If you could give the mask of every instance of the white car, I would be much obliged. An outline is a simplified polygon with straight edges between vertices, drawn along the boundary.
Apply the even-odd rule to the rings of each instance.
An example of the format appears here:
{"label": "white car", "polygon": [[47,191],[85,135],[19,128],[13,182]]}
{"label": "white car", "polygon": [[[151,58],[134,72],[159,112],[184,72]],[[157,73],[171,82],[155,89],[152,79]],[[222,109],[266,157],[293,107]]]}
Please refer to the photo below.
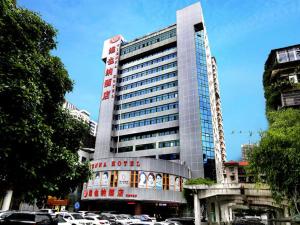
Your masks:
{"label": "white car", "polygon": [[142,220],[133,217],[132,215],[128,214],[119,214],[119,216],[121,216],[125,219],[131,222],[132,223],[139,222]]}
{"label": "white car", "polygon": [[83,217],[86,219],[92,222],[93,225],[110,225],[110,222],[107,220],[100,219],[102,218],[100,216],[96,214],[92,214],[88,213],[87,216]]}
{"label": "white car", "polygon": [[115,220],[115,224],[118,225],[127,225],[131,223],[131,221],[127,219],[120,215],[112,215],[114,214],[110,215],[110,219],[114,218],[113,219]]}
{"label": "white car", "polygon": [[56,215],[60,215],[62,217],[68,222],[72,225],[93,225],[91,221],[85,219],[81,214],[77,213],[61,212],[57,213],[56,214]]}
{"label": "white car", "polygon": [[61,216],[57,216],[59,217],[56,217],[58,222],[58,225],[72,225],[72,224],[62,217]]}
{"label": "white car", "polygon": [[135,215],[134,218],[138,219],[143,222],[153,222],[149,215],[143,214],[141,215]]}
{"label": "white car", "polygon": [[57,210],[55,209],[42,208],[44,209],[40,209],[39,212],[49,213],[53,218],[56,214],[55,214]]}
{"label": "white car", "polygon": [[136,222],[130,224],[132,225],[154,225],[154,222],[146,221],[139,221],[141,222]]}

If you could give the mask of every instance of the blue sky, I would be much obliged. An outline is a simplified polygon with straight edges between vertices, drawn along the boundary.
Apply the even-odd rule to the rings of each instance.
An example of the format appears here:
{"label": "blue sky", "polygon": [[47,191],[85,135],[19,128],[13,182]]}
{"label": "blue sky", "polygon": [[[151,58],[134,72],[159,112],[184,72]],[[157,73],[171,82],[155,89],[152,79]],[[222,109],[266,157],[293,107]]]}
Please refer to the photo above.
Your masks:
{"label": "blue sky", "polygon": [[[264,63],[271,49],[282,47],[299,43],[300,31],[299,27],[300,21],[300,0],[204,0],[201,1],[212,54],[216,57],[218,64],[219,77],[227,153],[227,158],[236,160],[241,157],[241,144],[258,141],[259,137],[258,132],[267,129],[262,82],[262,76]],[[103,77],[104,65],[101,59],[101,52],[104,40],[118,34],[122,34],[128,41],[135,38],[160,29],[176,22],[176,11],[197,1],[183,0],[116,0],[112,1],[88,0],[19,0],[17,4],[39,13],[43,19],[52,24],[58,31],[57,39],[58,43],[57,49],[53,53],[61,58],[71,78],[75,83],[73,92],[67,95],[67,99],[79,108],[88,110],[91,114],[92,119],[98,120],[98,114]],[[249,137],[249,131],[253,131],[253,136]]]}

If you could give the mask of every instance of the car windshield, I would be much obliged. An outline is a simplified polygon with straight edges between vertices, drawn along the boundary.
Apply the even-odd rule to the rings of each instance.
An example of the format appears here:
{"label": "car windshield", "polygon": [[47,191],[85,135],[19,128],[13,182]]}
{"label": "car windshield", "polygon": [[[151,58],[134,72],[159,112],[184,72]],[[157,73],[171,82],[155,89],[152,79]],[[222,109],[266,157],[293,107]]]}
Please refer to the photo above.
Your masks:
{"label": "car windshield", "polygon": [[75,220],[84,219],[80,214],[71,214],[74,218]]}
{"label": "car windshield", "polygon": [[125,219],[121,216],[117,216],[115,217],[119,220]]}

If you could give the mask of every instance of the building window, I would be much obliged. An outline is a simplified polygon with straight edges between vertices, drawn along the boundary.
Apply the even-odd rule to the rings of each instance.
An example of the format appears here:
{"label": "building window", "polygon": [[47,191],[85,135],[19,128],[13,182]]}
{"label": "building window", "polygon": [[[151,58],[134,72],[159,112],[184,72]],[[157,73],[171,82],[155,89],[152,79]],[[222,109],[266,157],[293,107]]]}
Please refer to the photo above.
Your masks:
{"label": "building window", "polygon": [[144,95],[150,93],[155,92],[166,89],[174,87],[178,85],[178,81],[174,81],[172,82],[163,84],[156,86],[141,90],[137,91],[122,95],[120,95],[116,98],[119,100],[132,98],[137,96]]}
{"label": "building window", "polygon": [[118,125],[113,125],[113,129],[116,130],[120,129],[121,130],[127,129],[144,126],[156,124],[161,123],[168,122],[176,120],[178,120],[178,114],[169,114],[171,115],[166,115],[164,116],[151,118],[143,120],[132,122],[122,124]]}
{"label": "building window", "polygon": [[180,154],[178,153],[173,153],[171,154],[167,154],[159,155],[159,159],[168,160],[179,160],[180,158]]}
{"label": "building window", "polygon": [[171,54],[163,56],[159,58],[154,59],[149,61],[144,62],[140,64],[126,68],[127,69],[122,69],[120,72],[120,74],[122,74],[139,69],[147,66],[152,65],[156,63],[158,63],[171,59],[176,58],[177,54],[175,53],[171,53]]}
{"label": "building window", "polygon": [[155,44],[156,43],[172,37],[176,35],[176,29],[172,29],[165,32],[152,37],[149,37],[148,39],[138,42],[127,47],[128,46],[124,46],[121,50],[121,55],[123,55],[131,52],[144,47],[147,46],[147,43]]}
{"label": "building window", "polygon": [[163,174],[163,190],[169,190],[169,174]]}
{"label": "building window", "polygon": [[159,148],[173,147],[177,146],[181,145],[180,144],[179,140],[173,140],[171,141],[159,142]]}
{"label": "building window", "polygon": [[111,172],[110,187],[117,187],[118,179],[118,171],[113,171]]}
{"label": "building window", "polygon": [[171,103],[164,105],[162,105],[145,109],[134,111],[126,113],[118,114],[119,115],[114,115],[114,118],[115,120],[124,119],[135,117],[136,117],[149,114],[163,111],[170,110],[178,108],[178,102],[173,102],[175,103]]}
{"label": "building window", "polygon": [[152,74],[168,69],[172,68],[177,66],[177,62],[173,62],[160,66],[140,72],[130,75],[123,77],[119,79],[119,82],[124,82],[135,79],[148,75]]}
{"label": "building window", "polygon": [[81,160],[81,162],[86,162],[87,158],[86,157],[82,157]]}
{"label": "building window", "polygon": [[138,171],[131,171],[131,172],[130,187],[134,187],[137,188],[138,186]]}
{"label": "building window", "polygon": [[133,146],[128,146],[126,147],[122,147],[118,148],[118,153],[127,152],[133,151]]}
{"label": "building window", "polygon": [[136,151],[145,150],[151,149],[155,149],[155,143],[148,143],[150,144],[137,145],[136,147]]}

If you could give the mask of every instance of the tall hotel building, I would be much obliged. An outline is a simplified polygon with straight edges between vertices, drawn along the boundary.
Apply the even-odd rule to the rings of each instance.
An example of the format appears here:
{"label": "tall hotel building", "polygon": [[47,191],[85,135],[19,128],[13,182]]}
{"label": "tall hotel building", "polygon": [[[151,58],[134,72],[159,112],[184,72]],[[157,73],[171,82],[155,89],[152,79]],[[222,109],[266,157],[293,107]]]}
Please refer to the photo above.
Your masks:
{"label": "tall hotel building", "polygon": [[[153,204],[157,207],[169,205],[175,208],[186,202],[182,194],[183,184],[186,179],[200,177],[210,178],[220,181],[223,175],[222,165],[226,157],[222,120],[216,61],[211,55],[200,3],[196,3],[181,10],[177,11],[177,23],[127,43],[120,34],[105,41],[102,56],[105,66],[105,73],[94,157],[91,166],[95,176],[84,187],[82,198],[94,210],[112,205],[118,202],[118,208],[136,214],[144,212],[153,213],[148,211],[154,207],[146,207],[147,204]],[[126,203],[126,207],[119,206]]]}

